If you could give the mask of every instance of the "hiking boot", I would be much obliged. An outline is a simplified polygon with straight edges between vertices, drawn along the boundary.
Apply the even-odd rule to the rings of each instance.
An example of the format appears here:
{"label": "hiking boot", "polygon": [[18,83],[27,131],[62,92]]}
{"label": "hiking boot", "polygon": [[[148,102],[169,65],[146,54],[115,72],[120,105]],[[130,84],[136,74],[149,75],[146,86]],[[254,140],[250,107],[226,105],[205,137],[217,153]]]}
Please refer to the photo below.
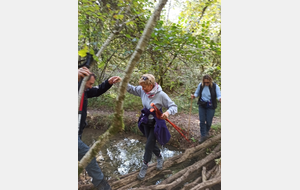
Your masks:
{"label": "hiking boot", "polygon": [[100,184],[96,187],[96,190],[111,190],[111,188],[107,181],[104,179],[103,179]]}
{"label": "hiking boot", "polygon": [[157,164],[156,169],[158,170],[162,170],[163,166],[163,161],[164,163],[163,158],[161,155],[161,157],[157,157]]}
{"label": "hiking boot", "polygon": [[210,133],[208,131],[206,135],[208,137],[210,137]]}
{"label": "hiking boot", "polygon": [[199,144],[203,143],[204,141],[208,139],[208,137],[206,136],[202,137],[201,137],[199,141]]}
{"label": "hiking boot", "polygon": [[148,167],[148,165],[144,163],[143,163],[140,171],[138,175],[137,174],[137,178],[140,180],[143,180],[145,177]]}

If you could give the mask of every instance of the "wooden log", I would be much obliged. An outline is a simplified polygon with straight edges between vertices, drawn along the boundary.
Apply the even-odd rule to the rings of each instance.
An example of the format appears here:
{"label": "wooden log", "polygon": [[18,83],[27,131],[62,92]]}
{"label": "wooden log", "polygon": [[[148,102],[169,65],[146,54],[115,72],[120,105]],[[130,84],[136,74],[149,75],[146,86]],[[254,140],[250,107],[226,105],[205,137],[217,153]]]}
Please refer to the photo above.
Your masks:
{"label": "wooden log", "polygon": [[[191,183],[185,185],[181,190],[189,190],[195,186],[199,183],[201,182],[202,178],[202,176],[199,177]],[[216,170],[217,166],[216,164],[212,169],[208,171],[206,177],[207,175],[207,179],[209,179],[213,171],[214,172]]]}
{"label": "wooden log", "polygon": [[202,190],[204,189],[220,183],[221,183],[221,176],[219,176],[219,177],[208,180],[205,182],[199,184],[192,188],[191,190]]}
{"label": "wooden log", "polygon": [[[181,159],[181,158],[185,153],[173,157],[165,161],[164,166],[163,168],[167,169],[176,164],[178,164],[188,159],[189,158],[200,155],[200,154],[205,152],[207,148],[212,146],[220,141],[221,136],[220,134],[207,140],[203,143],[195,147],[191,148],[194,152],[192,153],[188,153],[189,155],[190,156],[185,156],[185,159]],[[112,179],[108,181],[111,185],[113,189],[117,189],[125,187],[133,187],[139,184],[140,182],[136,177],[139,172],[140,171],[137,171],[130,173],[123,176],[119,177],[119,179]],[[155,170],[157,162],[149,165],[145,179],[142,181],[146,181],[152,178],[157,175],[159,175],[161,171],[159,171]],[[192,152],[193,151],[189,151],[187,152]]]}
{"label": "wooden log", "polygon": [[221,140],[221,133],[211,138],[206,140],[206,141],[195,147],[190,148],[185,151],[182,155],[180,159],[176,160],[176,163],[178,163],[182,162],[187,159],[190,155],[200,150],[204,147],[207,147],[212,145]]}
{"label": "wooden log", "polygon": [[[185,181],[192,172],[199,169],[206,164],[212,160],[220,156],[221,155],[221,151],[219,151],[221,147],[218,145],[212,152],[203,159],[184,169],[172,176],[163,181],[164,182],[163,184],[155,185],[148,186],[147,189],[155,190],[160,189],[171,189],[185,182]],[[131,190],[145,190],[145,188],[134,188]]]}
{"label": "wooden log", "polygon": [[83,184],[85,185],[80,185],[78,186],[78,190],[90,190],[94,188],[94,185],[92,184]]}
{"label": "wooden log", "polygon": [[207,181],[206,174],[206,167],[203,167],[202,172],[202,180],[203,182]]}
{"label": "wooden log", "polygon": [[[189,168],[189,167],[185,169],[184,169],[172,176],[163,181],[161,184],[168,184],[175,180],[176,180],[182,176],[182,175],[186,173]],[[212,157],[212,153],[215,152],[219,151],[221,147],[220,143],[212,152],[211,154],[208,155],[208,156],[192,165],[192,166],[195,165],[200,162],[203,161],[204,163],[205,164],[201,165],[202,166],[218,156],[214,157],[213,155]]]}

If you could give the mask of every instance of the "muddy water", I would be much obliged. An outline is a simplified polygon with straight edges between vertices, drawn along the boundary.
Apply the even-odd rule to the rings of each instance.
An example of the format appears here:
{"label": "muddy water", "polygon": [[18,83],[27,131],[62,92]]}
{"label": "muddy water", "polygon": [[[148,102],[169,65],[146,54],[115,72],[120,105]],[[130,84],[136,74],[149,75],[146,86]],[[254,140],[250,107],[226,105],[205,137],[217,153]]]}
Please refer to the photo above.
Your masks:
{"label": "muddy water", "polygon": [[[96,159],[100,167],[104,174],[108,179],[118,177],[116,176],[124,175],[137,170],[141,168],[146,140],[146,138],[138,135],[131,135],[121,134],[123,135],[118,135],[109,141],[101,150],[97,155]],[[91,128],[84,129],[82,140],[88,145],[91,146],[95,141],[102,133],[100,130],[91,129]],[[171,146],[161,147],[158,143],[158,145],[165,160],[174,156],[181,154],[183,152],[177,150]],[[153,153],[151,162],[149,164],[156,162],[156,157]]]}

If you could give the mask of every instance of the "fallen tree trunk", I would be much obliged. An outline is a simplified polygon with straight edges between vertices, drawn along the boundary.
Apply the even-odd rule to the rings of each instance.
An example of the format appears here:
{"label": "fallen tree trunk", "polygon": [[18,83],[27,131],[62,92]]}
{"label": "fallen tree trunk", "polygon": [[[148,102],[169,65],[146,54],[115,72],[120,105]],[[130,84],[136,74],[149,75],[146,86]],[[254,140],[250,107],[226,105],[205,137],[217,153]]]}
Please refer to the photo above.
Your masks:
{"label": "fallen tree trunk", "polygon": [[[208,155],[203,159],[184,169],[173,175],[162,182],[161,184],[148,186],[145,188],[133,188],[134,190],[159,189],[171,189],[184,183],[192,173],[196,171],[209,162],[218,157],[221,155],[220,149],[220,145],[215,148],[213,152]],[[128,189],[133,187],[141,183],[141,181],[137,180],[135,175],[134,174],[135,181],[132,182],[128,184],[128,183],[124,186],[120,187],[120,189],[120,190],[124,189]],[[159,171],[155,171],[149,172],[147,170],[147,174],[149,174],[151,178],[160,173]],[[112,188],[118,189],[119,187],[114,186],[114,184],[112,184]],[[174,160],[173,163],[175,163]]]}
{"label": "fallen tree trunk", "polygon": [[221,154],[220,150],[220,145],[216,147],[213,152],[203,159],[190,166],[185,169],[184,169],[172,176],[163,181],[160,185],[150,186],[146,188],[150,189],[171,189],[185,182],[189,175],[191,175],[191,173],[197,170],[212,160],[220,156]]}
{"label": "fallen tree trunk", "polygon": [[[220,142],[221,138],[221,134],[219,134],[207,140],[203,143],[195,147],[191,148],[187,149],[183,154],[173,157],[165,161],[164,164],[163,168],[167,169],[173,166],[183,162],[190,158],[191,158],[195,156],[199,156],[201,152],[205,153],[206,149]],[[129,174],[122,176],[118,179],[112,179],[108,181],[111,185],[113,189],[124,189],[133,187],[141,183],[136,177],[139,172],[140,171],[136,171]],[[148,165],[148,168],[146,176],[143,182],[147,181],[158,175],[165,170],[159,171],[155,170],[156,163],[155,163]],[[172,178],[173,180],[166,183],[171,183],[174,179]],[[164,185],[165,182],[160,183]],[[193,152],[189,149],[191,149],[195,152]],[[186,155],[186,151],[188,155],[187,157]],[[183,155],[185,159],[182,159]]]}

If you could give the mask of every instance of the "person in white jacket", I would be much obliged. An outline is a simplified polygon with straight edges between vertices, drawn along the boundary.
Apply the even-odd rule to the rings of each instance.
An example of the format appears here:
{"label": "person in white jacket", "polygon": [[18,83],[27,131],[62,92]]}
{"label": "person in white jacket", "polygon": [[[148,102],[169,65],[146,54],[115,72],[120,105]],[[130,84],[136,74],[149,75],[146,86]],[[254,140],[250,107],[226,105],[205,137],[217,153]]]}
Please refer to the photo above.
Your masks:
{"label": "person in white jacket", "polygon": [[[164,107],[168,109],[162,115],[162,119],[167,119],[171,113],[173,116],[177,111],[177,106],[162,89],[155,81],[155,77],[150,74],[144,74],[139,80],[139,86],[135,86],[128,84],[127,91],[131,94],[141,97],[142,102],[144,109],[148,110],[152,108],[150,103],[154,103],[157,108],[160,109]],[[160,152],[160,150],[156,144],[156,137],[154,133],[154,128],[156,121],[153,115],[149,114],[148,116],[142,113],[140,118],[143,117],[143,121],[139,122],[139,126],[140,130],[144,133],[147,138],[145,149],[144,158],[141,170],[137,177],[137,178],[141,180],[145,177],[148,166],[148,162],[150,162],[152,155],[152,151],[157,157],[157,170],[161,170],[163,166],[163,158]]]}

